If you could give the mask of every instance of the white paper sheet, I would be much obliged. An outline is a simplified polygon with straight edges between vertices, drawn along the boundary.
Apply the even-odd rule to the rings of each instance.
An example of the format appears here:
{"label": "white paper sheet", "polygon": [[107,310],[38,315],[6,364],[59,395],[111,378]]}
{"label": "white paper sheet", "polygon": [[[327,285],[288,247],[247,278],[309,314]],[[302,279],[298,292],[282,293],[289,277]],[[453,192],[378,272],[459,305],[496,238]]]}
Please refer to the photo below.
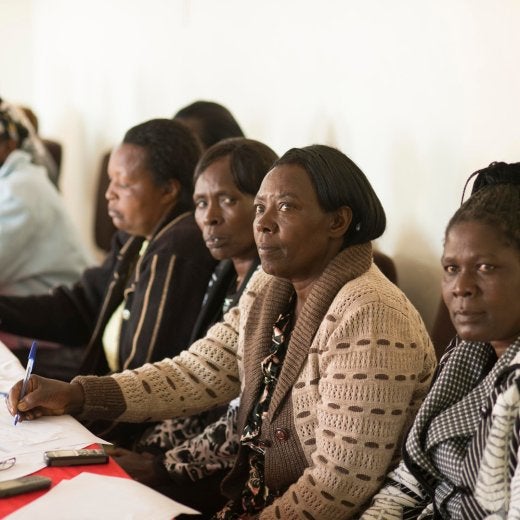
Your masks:
{"label": "white paper sheet", "polygon": [[23,378],[25,373],[24,369],[16,357],[0,342],[0,392],[7,393],[15,382]]}
{"label": "white paper sheet", "polygon": [[[43,417],[34,421],[24,421],[14,426],[14,420],[8,411],[3,398],[0,398],[0,461],[16,456],[16,464],[10,469],[0,471],[0,481],[7,480],[30,474],[44,467],[43,455],[44,451],[55,449],[82,448],[94,443],[107,443],[102,439],[96,437],[71,416]],[[15,382],[23,378],[25,371],[15,356],[0,342],[0,391],[8,391]]]}
{"label": "white paper sheet", "polygon": [[42,496],[8,516],[5,520],[31,520],[47,518],[54,520],[90,520],[94,519],[113,520],[170,520],[180,514],[198,514],[198,512],[180,504],[144,485],[129,479],[93,474],[85,472],[69,480],[63,480]]}

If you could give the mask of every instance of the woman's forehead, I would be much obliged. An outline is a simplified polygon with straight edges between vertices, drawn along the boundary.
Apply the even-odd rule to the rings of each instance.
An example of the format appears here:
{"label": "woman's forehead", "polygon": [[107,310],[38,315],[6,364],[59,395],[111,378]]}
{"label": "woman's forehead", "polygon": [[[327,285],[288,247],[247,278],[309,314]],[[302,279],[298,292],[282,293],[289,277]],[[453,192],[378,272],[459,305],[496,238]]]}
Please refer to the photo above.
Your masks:
{"label": "woman's forehead", "polygon": [[297,193],[313,188],[307,173],[301,166],[292,164],[277,165],[269,171],[262,181],[258,194],[277,194],[289,191]]}

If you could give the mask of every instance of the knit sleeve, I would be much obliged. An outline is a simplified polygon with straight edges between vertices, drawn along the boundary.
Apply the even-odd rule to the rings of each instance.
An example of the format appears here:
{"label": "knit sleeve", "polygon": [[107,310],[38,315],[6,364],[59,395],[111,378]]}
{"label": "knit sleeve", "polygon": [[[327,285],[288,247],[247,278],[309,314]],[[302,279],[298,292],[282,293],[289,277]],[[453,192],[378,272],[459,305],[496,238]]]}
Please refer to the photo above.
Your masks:
{"label": "knit sleeve", "polygon": [[410,520],[418,518],[430,501],[418,482],[408,470],[403,461],[394,471],[389,473],[385,485],[374,497],[371,506],[361,515],[360,520],[399,520],[403,518]]}
{"label": "knit sleeve", "polygon": [[190,348],[174,358],[143,366],[134,370],[127,370],[109,377],[80,376],[73,380],[84,387],[87,399],[80,418],[97,419],[116,419],[120,421],[134,422],[157,421],[174,417],[191,415],[227,403],[239,394],[240,386],[236,353],[240,312],[238,308],[233,308],[225,317],[224,321],[213,326],[208,332],[206,337],[194,343]]}
{"label": "knit sleeve", "polygon": [[346,300],[333,305],[317,333],[307,363],[293,392],[293,403],[296,428],[309,465],[302,475],[286,492],[261,514],[261,519],[282,518],[352,519],[381,486],[387,472],[397,460],[403,435],[425,394],[435,365],[433,348],[418,314],[406,301],[377,299],[368,296],[354,306]]}

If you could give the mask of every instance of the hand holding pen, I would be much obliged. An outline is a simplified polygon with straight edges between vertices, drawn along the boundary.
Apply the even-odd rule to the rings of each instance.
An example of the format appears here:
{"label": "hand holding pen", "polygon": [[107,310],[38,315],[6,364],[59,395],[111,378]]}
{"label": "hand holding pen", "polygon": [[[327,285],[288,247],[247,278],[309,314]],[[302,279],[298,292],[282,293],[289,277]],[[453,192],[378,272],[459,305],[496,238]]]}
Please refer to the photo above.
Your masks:
{"label": "hand holding pen", "polygon": [[27,420],[33,420],[43,416],[54,416],[66,414],[73,414],[81,412],[85,399],[83,388],[79,383],[70,383],[46,378],[36,375],[31,376],[29,371],[24,379],[16,383],[10,390],[6,401],[9,412],[15,417],[15,423]]}
{"label": "hand holding pen", "polygon": [[[27,391],[27,388],[30,376],[31,376],[36,354],[37,349],[37,345],[36,341],[33,341],[30,350],[27,363],[26,370],[20,393],[19,399],[21,400],[25,395]],[[20,414],[16,413],[14,420],[14,425],[16,426],[20,419]]]}

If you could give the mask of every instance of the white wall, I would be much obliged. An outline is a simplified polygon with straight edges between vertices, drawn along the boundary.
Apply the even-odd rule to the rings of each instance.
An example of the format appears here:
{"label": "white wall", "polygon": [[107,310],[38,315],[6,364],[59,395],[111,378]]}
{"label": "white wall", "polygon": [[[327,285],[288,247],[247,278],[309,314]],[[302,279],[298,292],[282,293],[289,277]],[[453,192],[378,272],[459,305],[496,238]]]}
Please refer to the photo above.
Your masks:
{"label": "white wall", "polygon": [[91,0],[87,2],[64,0],[0,0],[0,32],[2,36],[0,96],[32,106],[40,117],[41,133],[64,142],[65,153],[61,186],[74,219],[90,243],[95,176],[102,152],[118,141],[130,126],[154,116],[169,117],[180,107],[196,99],[211,99],[229,106],[249,136],[264,141],[281,154],[290,147],[320,142],[337,146],[360,165],[374,185],[387,211],[388,228],[378,247],[395,258],[402,286],[430,324],[438,297],[439,261],[444,227],[459,202],[463,183],[468,174],[494,160],[519,161],[520,139],[517,129],[520,113],[520,2],[513,0],[392,0],[262,0]]}

